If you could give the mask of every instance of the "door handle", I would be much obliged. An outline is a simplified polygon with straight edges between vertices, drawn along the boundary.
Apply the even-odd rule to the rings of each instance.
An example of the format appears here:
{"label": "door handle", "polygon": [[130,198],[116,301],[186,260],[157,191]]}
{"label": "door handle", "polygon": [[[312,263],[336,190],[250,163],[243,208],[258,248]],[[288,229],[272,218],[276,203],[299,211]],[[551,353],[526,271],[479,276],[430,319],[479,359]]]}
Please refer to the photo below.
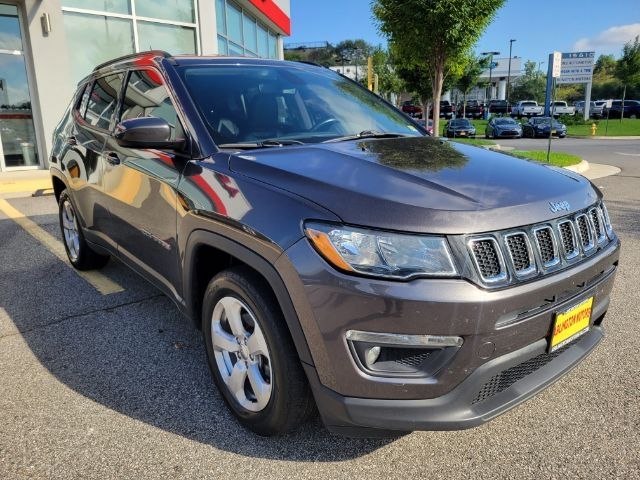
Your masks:
{"label": "door handle", "polygon": [[112,165],[119,165],[121,162],[119,156],[114,152],[108,152],[105,154],[105,158],[108,163]]}
{"label": "door handle", "polygon": [[67,138],[67,144],[73,146],[77,145],[77,141],[76,137],[72,135]]}

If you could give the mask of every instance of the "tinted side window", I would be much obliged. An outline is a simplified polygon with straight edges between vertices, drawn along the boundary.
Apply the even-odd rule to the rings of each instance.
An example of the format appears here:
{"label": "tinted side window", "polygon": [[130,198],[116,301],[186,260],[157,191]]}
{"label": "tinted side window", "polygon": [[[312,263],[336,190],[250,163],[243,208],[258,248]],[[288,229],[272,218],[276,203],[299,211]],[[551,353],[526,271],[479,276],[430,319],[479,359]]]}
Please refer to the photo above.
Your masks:
{"label": "tinted side window", "polygon": [[125,94],[122,109],[121,121],[134,118],[147,117],[154,117],[161,118],[167,121],[171,128],[171,140],[184,139],[184,132],[179,121],[177,112],[172,102],[168,91],[164,85],[162,78],[157,72],[150,70],[131,71]]}
{"label": "tinted side window", "polygon": [[82,92],[78,96],[78,100],[75,108],[79,111],[80,116],[84,118],[92,86],[90,83],[84,85]]}
{"label": "tinted side window", "polygon": [[113,118],[117,107],[118,96],[124,80],[124,73],[119,73],[110,75],[97,79],[94,84],[88,101],[86,111],[84,117],[89,124],[105,130],[109,130]]}

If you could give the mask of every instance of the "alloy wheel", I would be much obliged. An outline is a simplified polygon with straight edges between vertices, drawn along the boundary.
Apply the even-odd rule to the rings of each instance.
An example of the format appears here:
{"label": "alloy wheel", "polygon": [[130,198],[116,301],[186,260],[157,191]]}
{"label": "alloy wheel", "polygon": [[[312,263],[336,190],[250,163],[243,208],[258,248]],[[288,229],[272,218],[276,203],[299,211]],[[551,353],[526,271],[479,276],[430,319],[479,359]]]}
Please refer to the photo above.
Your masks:
{"label": "alloy wheel", "polygon": [[76,216],[72,205],[69,200],[65,200],[63,204],[62,213],[62,226],[65,242],[70,258],[74,262],[78,260],[80,252],[80,243],[79,230]]}
{"label": "alloy wheel", "polygon": [[237,402],[244,408],[253,412],[261,411],[266,407],[271,397],[273,386],[273,380],[271,368],[271,359],[265,337],[254,315],[248,306],[235,297],[225,296],[218,301],[213,310],[211,326],[211,339],[217,368],[227,388]]}

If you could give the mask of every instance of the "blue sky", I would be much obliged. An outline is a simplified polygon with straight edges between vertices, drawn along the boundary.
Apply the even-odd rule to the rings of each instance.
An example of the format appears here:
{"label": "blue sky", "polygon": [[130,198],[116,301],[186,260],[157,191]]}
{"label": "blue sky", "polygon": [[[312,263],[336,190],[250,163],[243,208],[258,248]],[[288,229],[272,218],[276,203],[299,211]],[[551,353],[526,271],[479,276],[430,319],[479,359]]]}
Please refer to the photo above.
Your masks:
{"label": "blue sky", "polygon": [[[546,61],[551,51],[595,50],[596,54],[609,53],[619,56],[623,43],[640,34],[640,0],[540,0],[536,1],[508,0],[479,41],[476,48],[477,52],[494,50],[501,52],[502,56],[508,56],[509,38],[515,38],[513,55],[521,57],[525,60]],[[291,0],[292,34],[285,42],[300,42],[327,41],[334,43],[351,38],[362,38],[373,44],[386,44],[385,39],[377,33],[370,9],[370,0]]]}

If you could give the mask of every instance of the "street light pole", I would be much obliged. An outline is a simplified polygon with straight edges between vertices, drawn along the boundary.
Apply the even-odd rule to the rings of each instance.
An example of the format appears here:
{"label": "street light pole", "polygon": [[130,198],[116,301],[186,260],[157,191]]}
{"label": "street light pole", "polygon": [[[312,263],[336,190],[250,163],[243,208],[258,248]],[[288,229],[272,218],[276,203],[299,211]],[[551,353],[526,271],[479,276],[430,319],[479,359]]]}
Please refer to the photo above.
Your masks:
{"label": "street light pole", "polygon": [[494,55],[498,55],[501,53],[496,51],[492,51],[490,52],[483,52],[482,55],[487,56],[489,56],[490,65],[489,66],[489,94],[487,100],[491,100],[492,79],[493,61],[493,57]]}
{"label": "street light pole", "polygon": [[509,104],[510,92],[510,74],[511,70],[512,50],[512,44],[517,40],[515,39],[510,39],[509,58],[508,67],[508,71],[506,91],[506,95],[507,105]]}

